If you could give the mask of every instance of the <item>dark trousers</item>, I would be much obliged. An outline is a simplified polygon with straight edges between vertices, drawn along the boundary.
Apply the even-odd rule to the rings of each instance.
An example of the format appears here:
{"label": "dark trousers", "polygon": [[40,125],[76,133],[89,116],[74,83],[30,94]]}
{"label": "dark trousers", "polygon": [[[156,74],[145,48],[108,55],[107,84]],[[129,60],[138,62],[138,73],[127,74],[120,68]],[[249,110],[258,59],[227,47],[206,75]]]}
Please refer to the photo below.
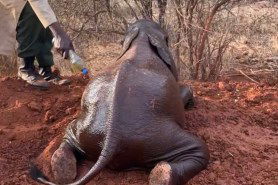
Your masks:
{"label": "dark trousers", "polygon": [[48,67],[53,65],[53,55],[51,51],[52,47],[52,40],[53,36],[49,28],[45,29],[36,15],[29,3],[27,2],[21,14],[17,25],[16,32],[16,38],[18,42],[18,57],[23,58],[30,58],[35,57],[37,60],[40,67]]}

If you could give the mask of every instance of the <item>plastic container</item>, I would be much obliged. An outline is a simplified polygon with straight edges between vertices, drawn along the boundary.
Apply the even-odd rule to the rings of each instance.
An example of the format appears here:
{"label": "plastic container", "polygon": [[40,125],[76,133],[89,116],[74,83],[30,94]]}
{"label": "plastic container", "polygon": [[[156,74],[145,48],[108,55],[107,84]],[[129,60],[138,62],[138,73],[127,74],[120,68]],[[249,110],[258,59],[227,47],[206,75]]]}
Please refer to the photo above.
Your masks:
{"label": "plastic container", "polygon": [[88,73],[88,69],[87,69],[85,64],[81,58],[72,50],[70,50],[69,53],[69,59],[71,63],[71,67],[73,72],[78,73],[78,72],[82,72],[83,75],[87,75]]}

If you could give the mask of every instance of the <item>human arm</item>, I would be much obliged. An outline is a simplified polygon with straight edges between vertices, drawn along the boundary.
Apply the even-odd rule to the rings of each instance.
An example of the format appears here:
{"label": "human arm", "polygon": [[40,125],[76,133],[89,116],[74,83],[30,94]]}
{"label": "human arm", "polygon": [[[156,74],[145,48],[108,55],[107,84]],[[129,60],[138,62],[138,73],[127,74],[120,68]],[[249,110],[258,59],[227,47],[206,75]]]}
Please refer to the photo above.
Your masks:
{"label": "human arm", "polygon": [[69,49],[70,50],[74,50],[74,48],[72,42],[70,38],[67,34],[62,28],[58,22],[57,18],[56,17],[47,0],[28,0],[32,8],[41,22],[45,28],[49,27],[53,35],[54,39],[54,46],[57,50],[64,58],[68,58]]}

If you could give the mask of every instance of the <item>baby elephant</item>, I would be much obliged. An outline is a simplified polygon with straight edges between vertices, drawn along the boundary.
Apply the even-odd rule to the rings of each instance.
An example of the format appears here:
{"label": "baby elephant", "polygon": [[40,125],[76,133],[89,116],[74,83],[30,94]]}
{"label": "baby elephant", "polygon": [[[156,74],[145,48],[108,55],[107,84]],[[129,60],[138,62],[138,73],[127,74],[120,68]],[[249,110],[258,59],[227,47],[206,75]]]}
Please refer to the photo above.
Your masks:
{"label": "baby elephant", "polygon": [[[59,184],[81,185],[88,182],[105,167],[115,170],[128,170],[139,169],[150,170],[149,185],[179,185],[187,182],[207,166],[209,158],[207,147],[201,140],[183,129],[186,123],[184,116],[184,108],[193,101],[192,91],[188,88],[180,88],[177,82],[177,71],[168,47],[168,39],[166,34],[157,23],[147,20],[139,20],[128,29],[123,46],[123,52],[114,65],[95,77],[86,88],[81,102],[82,110],[78,118],[68,125],[63,141],[52,157],[51,166],[55,181]],[[77,174],[76,162],[81,156],[96,162],[84,177],[74,182]],[[46,184],[54,184],[46,180],[40,173],[36,173],[35,179]]]}

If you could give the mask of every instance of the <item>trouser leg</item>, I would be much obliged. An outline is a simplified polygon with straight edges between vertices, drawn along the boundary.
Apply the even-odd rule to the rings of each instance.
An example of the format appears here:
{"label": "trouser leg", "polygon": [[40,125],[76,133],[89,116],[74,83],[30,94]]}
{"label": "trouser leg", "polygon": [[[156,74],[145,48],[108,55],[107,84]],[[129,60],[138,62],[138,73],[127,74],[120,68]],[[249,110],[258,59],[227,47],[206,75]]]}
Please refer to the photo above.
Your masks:
{"label": "trouser leg", "polygon": [[51,50],[53,45],[52,44],[52,39],[53,37],[51,32],[48,27],[47,29],[43,30],[45,31],[41,33],[42,35],[41,37],[44,41],[42,47],[40,51],[36,56],[36,58],[38,62],[40,68],[49,67],[53,66],[54,64],[52,51]]}
{"label": "trouser leg", "polygon": [[28,2],[27,2],[20,15],[16,30],[16,38],[18,42],[18,56],[21,58],[32,57],[36,57],[40,67],[50,66],[54,65],[53,64],[53,56],[51,51],[52,45],[52,35],[49,28],[44,28],[37,16]]}
{"label": "trouser leg", "polygon": [[34,63],[35,57],[25,57],[25,58],[20,60],[19,71],[26,71],[30,69],[34,69],[35,68]]}

